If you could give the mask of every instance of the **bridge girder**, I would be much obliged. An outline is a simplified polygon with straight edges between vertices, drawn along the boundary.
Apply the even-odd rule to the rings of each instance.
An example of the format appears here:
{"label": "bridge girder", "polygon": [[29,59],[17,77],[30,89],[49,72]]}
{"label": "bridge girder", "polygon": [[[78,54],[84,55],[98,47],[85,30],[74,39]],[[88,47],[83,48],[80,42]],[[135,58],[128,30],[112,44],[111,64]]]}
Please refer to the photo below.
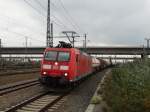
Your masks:
{"label": "bridge girder", "polygon": [[[150,55],[150,49],[147,49],[143,50],[143,48],[137,47],[88,47],[86,50],[86,52],[90,54],[105,55],[140,55],[144,54],[145,51],[146,53],[146,54]],[[0,49],[0,54],[5,55],[10,55],[8,54],[14,55],[29,54],[38,55],[43,54],[43,53],[45,49],[45,47],[32,47],[28,48],[22,47],[4,47]],[[79,48],[79,49],[84,51],[86,49],[82,48]]]}

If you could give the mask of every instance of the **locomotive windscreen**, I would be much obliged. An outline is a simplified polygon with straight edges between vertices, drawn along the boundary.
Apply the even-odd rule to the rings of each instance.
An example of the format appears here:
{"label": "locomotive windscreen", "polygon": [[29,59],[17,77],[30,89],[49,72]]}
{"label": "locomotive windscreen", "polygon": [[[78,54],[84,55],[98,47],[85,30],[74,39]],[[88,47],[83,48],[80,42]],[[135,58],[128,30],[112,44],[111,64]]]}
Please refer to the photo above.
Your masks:
{"label": "locomotive windscreen", "polygon": [[47,51],[45,54],[44,58],[45,60],[54,61],[69,61],[70,57],[70,53],[68,52],[52,51]]}
{"label": "locomotive windscreen", "polygon": [[59,52],[58,55],[58,61],[69,61],[70,57],[70,53],[68,52]]}

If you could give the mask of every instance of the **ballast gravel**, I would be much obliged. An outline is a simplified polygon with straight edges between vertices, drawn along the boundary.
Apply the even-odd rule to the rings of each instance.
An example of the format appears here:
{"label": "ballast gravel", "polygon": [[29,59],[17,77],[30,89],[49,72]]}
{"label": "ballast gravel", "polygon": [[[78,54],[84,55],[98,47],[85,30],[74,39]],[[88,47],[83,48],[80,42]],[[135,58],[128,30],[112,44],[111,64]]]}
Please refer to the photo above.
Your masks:
{"label": "ballast gravel", "polygon": [[71,93],[67,98],[67,99],[62,106],[61,106],[54,112],[84,112],[86,109],[97,87],[97,86],[100,82],[102,78],[108,70],[107,68],[106,70],[104,70],[98,73],[94,74],[86,80],[78,87],[73,91]]}

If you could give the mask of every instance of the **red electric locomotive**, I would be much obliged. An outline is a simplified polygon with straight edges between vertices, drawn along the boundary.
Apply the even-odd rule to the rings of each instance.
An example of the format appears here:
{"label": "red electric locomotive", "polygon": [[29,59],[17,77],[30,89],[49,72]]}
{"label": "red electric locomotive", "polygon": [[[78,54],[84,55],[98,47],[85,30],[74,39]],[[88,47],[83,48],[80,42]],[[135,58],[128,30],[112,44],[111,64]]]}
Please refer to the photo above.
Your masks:
{"label": "red electric locomotive", "polygon": [[79,80],[93,72],[92,63],[92,57],[85,53],[75,48],[46,48],[43,59],[41,63],[41,75],[40,79],[42,83],[49,84],[66,84],[75,82]]}

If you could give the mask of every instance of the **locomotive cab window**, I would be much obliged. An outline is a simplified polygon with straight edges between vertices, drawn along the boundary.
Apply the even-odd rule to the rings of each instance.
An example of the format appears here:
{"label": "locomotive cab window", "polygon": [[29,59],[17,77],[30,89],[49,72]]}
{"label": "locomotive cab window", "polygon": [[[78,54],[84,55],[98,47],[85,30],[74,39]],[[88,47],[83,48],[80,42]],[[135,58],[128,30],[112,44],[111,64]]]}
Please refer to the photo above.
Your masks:
{"label": "locomotive cab window", "polygon": [[68,52],[59,52],[58,57],[58,61],[69,61],[70,57],[70,53]]}
{"label": "locomotive cab window", "polygon": [[45,54],[44,59],[50,61],[69,61],[70,57],[70,53],[69,52],[65,52],[53,51],[47,51]]}
{"label": "locomotive cab window", "polygon": [[57,59],[57,52],[55,51],[47,51],[45,54],[44,58],[45,60],[54,61]]}

